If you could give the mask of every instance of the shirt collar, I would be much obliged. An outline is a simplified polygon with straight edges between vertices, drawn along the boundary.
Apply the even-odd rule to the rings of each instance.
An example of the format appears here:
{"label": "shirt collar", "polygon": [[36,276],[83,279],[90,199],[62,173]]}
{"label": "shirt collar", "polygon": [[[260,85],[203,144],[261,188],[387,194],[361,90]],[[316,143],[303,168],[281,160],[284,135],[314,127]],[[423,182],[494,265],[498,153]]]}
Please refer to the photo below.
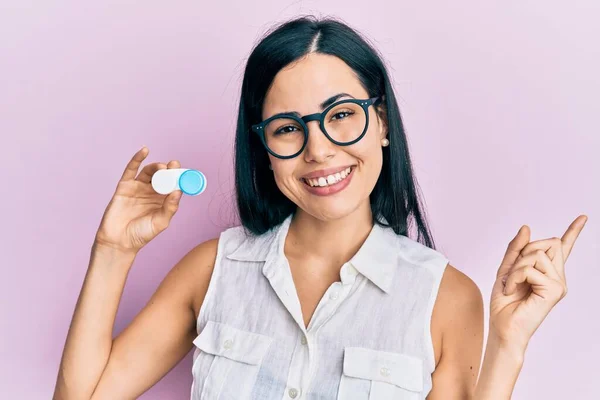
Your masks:
{"label": "shirt collar", "polygon": [[[387,294],[391,289],[393,279],[399,260],[399,251],[401,247],[399,238],[391,228],[375,223],[365,241],[358,251],[349,261],[355,269]],[[247,235],[238,248],[226,256],[229,259],[243,261],[263,262],[275,259],[283,259],[285,239],[293,216],[289,215],[280,225],[261,235]],[[263,269],[266,275],[272,274],[271,268],[276,268],[279,263],[268,262]],[[384,219],[382,223],[388,223]]]}
{"label": "shirt collar", "polygon": [[[260,235],[247,234],[237,249],[226,256],[229,259],[243,261],[263,262],[277,255],[283,255],[283,246],[288,229],[293,215],[290,215],[279,225]],[[281,252],[278,250],[281,246]]]}

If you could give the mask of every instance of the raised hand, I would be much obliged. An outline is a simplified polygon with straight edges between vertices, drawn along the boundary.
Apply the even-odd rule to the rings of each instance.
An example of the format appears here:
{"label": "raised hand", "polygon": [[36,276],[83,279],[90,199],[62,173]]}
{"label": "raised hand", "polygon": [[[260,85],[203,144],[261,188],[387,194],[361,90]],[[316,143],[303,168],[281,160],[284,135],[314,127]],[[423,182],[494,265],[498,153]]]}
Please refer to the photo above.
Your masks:
{"label": "raised hand", "polygon": [[587,216],[580,214],[570,225],[562,237],[530,242],[530,231],[528,226],[522,226],[517,235],[510,243],[498,271],[495,283],[492,290],[490,310],[490,333],[506,344],[525,350],[531,337],[551,310],[567,293],[567,287],[565,273],[565,264],[579,235],[587,221]]}
{"label": "raised hand", "polygon": [[105,211],[95,239],[95,246],[101,246],[110,247],[125,252],[135,254],[145,245],[169,226],[171,220],[178,209],[182,193],[178,190],[166,195],[155,192],[151,185],[152,175],[160,169],[171,168],[180,168],[180,162],[172,161],[167,164],[161,163],[152,163],[145,166],[137,176],[138,169],[150,151],[144,147],[135,154],[126,167],[113,196]]}

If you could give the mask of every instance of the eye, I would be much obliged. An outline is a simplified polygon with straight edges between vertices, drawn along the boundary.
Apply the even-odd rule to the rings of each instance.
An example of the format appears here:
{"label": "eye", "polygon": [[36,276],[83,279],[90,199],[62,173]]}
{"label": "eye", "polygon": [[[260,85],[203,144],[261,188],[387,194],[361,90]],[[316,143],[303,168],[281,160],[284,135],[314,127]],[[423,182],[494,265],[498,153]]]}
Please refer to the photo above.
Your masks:
{"label": "eye", "polygon": [[339,111],[332,115],[332,120],[339,120],[347,118],[349,116],[354,114],[355,113],[349,110],[348,110],[346,111]]}
{"label": "eye", "polygon": [[278,128],[274,133],[276,135],[281,135],[289,133],[293,133],[296,129],[297,131],[297,127],[292,125],[289,125]]}

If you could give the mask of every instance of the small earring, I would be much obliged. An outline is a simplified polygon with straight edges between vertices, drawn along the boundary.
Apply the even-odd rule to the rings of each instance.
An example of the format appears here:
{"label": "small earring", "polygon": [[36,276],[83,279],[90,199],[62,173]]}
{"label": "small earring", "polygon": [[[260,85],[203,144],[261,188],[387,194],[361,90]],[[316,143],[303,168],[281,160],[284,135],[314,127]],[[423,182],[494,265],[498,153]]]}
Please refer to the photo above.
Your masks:
{"label": "small earring", "polygon": [[273,168],[271,164],[269,164],[269,169],[272,170],[273,170]]}
{"label": "small earring", "polygon": [[386,138],[385,138],[381,140],[382,147],[387,147],[389,144],[389,140]]}

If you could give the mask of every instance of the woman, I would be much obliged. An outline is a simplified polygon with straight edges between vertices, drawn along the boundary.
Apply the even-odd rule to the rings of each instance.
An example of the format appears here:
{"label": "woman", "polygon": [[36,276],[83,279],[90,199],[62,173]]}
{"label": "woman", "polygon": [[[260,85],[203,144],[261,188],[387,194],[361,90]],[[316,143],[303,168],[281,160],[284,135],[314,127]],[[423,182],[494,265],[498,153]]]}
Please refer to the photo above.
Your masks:
{"label": "woman", "polygon": [[[564,263],[587,218],[582,215],[573,222],[563,237],[530,242],[528,227],[523,226],[509,245],[492,292],[489,336],[480,375],[483,338],[483,304],[479,288],[436,250],[419,200],[399,110],[386,69],[377,54],[354,30],[336,21],[300,18],[279,26],[259,43],[248,59],[242,87],[236,142],[236,179],[237,201],[242,224],[194,248],[171,270],[143,310],[119,336],[112,340],[113,324],[128,272],[139,250],[168,226],[178,207],[181,191],[164,196],[151,191],[150,178],[160,168],[180,168],[178,161],[148,164],[137,174],[149,151],[143,147],[130,161],[107,208],[95,238],[90,263],[65,346],[55,392],[55,399],[133,399],[149,389],[194,347],[192,398],[323,399],[509,399],[530,337],[554,305],[566,294]],[[410,227],[416,231],[417,240],[408,239]]]}

